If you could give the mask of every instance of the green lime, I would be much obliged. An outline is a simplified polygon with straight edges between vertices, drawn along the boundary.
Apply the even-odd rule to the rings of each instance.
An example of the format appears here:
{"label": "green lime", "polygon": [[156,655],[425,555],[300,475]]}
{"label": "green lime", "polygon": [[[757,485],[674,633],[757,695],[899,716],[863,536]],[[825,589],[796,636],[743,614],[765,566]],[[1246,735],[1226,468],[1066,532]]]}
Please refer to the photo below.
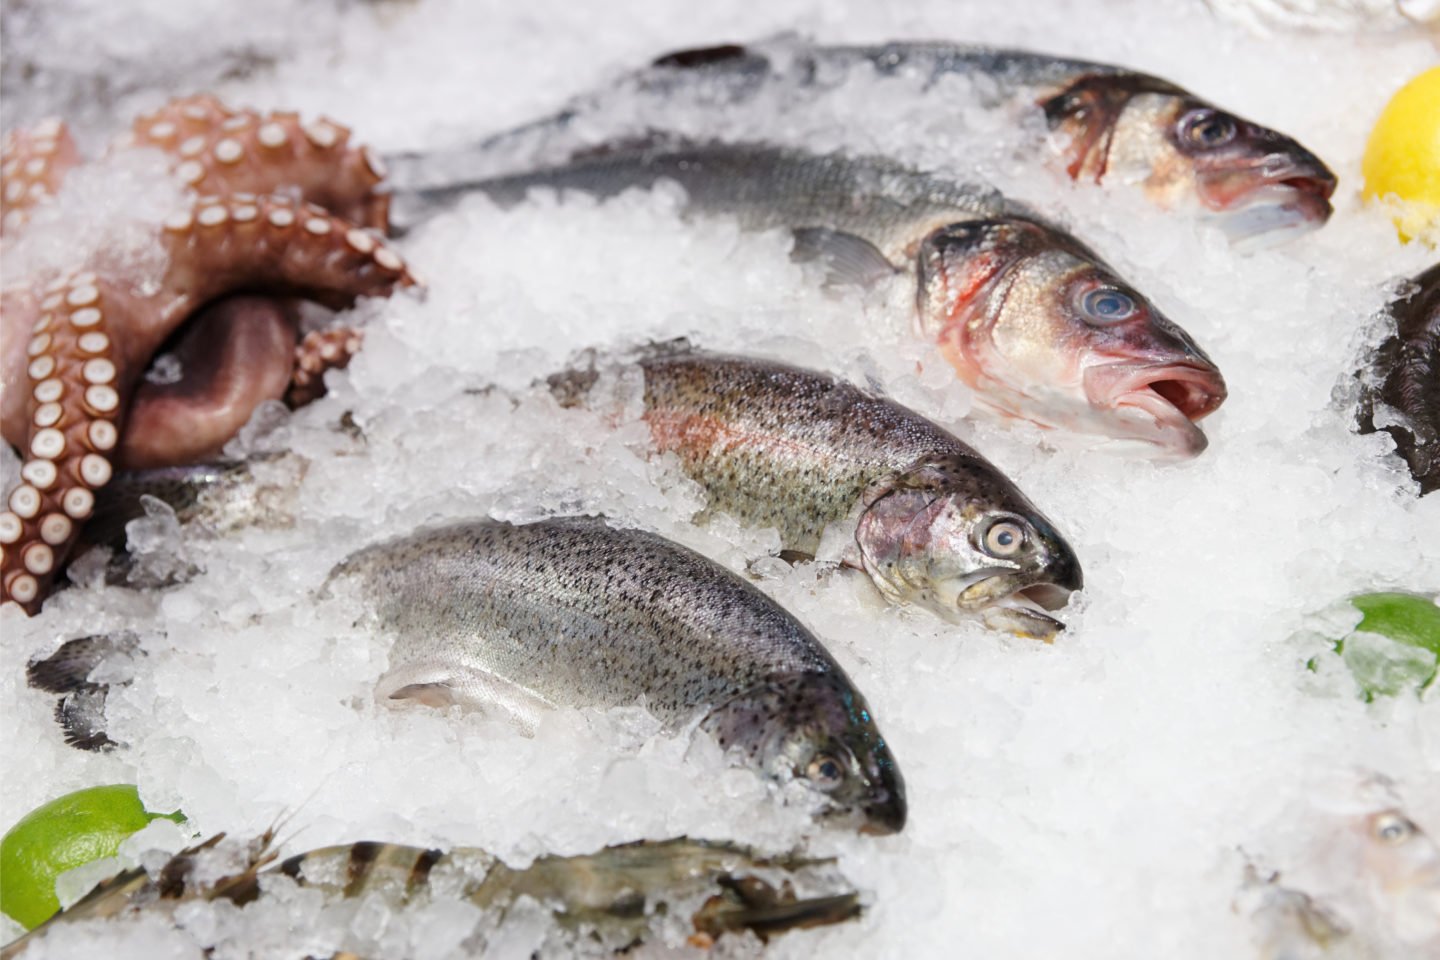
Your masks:
{"label": "green lime", "polygon": [[1397,592],[1356,595],[1350,602],[1364,615],[1353,633],[1339,641],[1336,648],[1360,683],[1367,700],[1379,695],[1394,695],[1407,688],[1423,689],[1434,682],[1440,662],[1440,607],[1427,597]]}
{"label": "green lime", "polygon": [[84,864],[115,855],[122,841],[161,815],[180,822],[184,819],[182,814],[152,814],[142,807],[136,786],[123,784],[90,788],[70,793],[35,809],[15,824],[0,840],[0,909],[28,929],[43,923],[60,908],[54,885],[57,875]]}

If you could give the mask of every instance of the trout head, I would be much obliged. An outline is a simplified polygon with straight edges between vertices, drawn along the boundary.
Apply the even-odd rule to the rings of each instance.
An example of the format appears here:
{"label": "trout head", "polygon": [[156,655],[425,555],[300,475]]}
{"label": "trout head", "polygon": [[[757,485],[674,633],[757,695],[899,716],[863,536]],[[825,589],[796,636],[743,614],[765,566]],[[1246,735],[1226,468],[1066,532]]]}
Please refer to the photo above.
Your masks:
{"label": "trout head", "polygon": [[903,779],[865,701],[836,669],[836,673],[807,673],[776,675],[715,709],[702,724],[725,750],[743,753],[748,765],[779,781],[802,780],[822,799],[818,818],[830,824],[872,834],[893,834],[904,828],[907,812]]}
{"label": "trout head", "polygon": [[1141,184],[1151,200],[1166,208],[1197,206],[1236,242],[1272,241],[1322,226],[1333,212],[1329,200],[1336,187],[1336,176],[1315,156],[1292,138],[1224,111],[1167,82],[1139,74],[1087,75],[1041,103],[1051,128],[1069,134],[1068,174],[1074,179],[1117,179]]}
{"label": "trout head", "polygon": [[958,456],[920,463],[872,493],[857,526],[856,537],[863,567],[889,601],[920,605],[952,623],[978,616],[992,626],[1050,642],[1065,626],[1044,611],[1062,608],[1084,583],[1078,559],[1051,523],[1011,484],[983,462]]}
{"label": "trout head", "polygon": [[1044,427],[1100,435],[1139,444],[1142,452],[1156,458],[1185,459],[1199,454],[1208,442],[1195,422],[1217,409],[1227,394],[1220,372],[1194,341],[1081,243],[1063,232],[1031,218],[1015,215],[951,224],[927,236],[919,252],[918,308],[922,326],[982,403],[1002,414],[1029,420]]}

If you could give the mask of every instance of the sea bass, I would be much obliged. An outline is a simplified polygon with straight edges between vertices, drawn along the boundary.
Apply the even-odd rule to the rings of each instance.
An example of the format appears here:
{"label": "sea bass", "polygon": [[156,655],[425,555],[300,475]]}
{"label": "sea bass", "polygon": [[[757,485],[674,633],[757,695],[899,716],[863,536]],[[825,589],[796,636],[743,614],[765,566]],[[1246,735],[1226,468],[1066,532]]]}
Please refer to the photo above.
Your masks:
{"label": "sea bass", "polygon": [[1192,458],[1205,448],[1207,440],[1195,422],[1221,406],[1227,391],[1217,368],[1195,342],[1082,243],[990,188],[955,183],[872,157],[855,158],[749,145],[659,145],[610,150],[558,168],[395,198],[397,210],[451,204],[458,193],[477,189],[504,204],[521,202],[535,188],[577,190],[605,197],[668,179],[684,186],[692,213],[735,216],[746,229],[786,227],[796,231],[796,255],[821,259],[840,277],[867,283],[899,272],[914,286],[919,328],[942,352],[984,406],[1001,415],[1026,419],[1045,427],[1108,436],[1160,458]]}
{"label": "sea bass", "polygon": [[1382,428],[1394,439],[1399,456],[1406,462],[1423,495],[1440,488],[1440,263],[1420,274],[1390,306],[1386,316],[1396,329],[1381,345],[1363,377],[1358,419],[1361,433],[1370,433]]}
{"label": "sea bass", "polygon": [[[530,163],[554,163],[590,144],[611,117],[639,117],[654,131],[660,106],[677,102],[676,115],[693,115],[766,98],[767,110],[779,100],[797,111],[861,74],[912,82],[959,121],[966,107],[978,105],[1011,111],[1018,123],[1043,120],[1052,141],[1018,155],[1024,163],[1050,158],[1075,182],[1135,183],[1161,207],[1192,210],[1221,227],[1233,240],[1270,242],[1324,225],[1337,179],[1322,161],[1292,138],[1228,112],[1166,80],[1123,67],[1024,51],[934,42],[899,42],[862,46],[826,46],[784,37],[747,45],[725,45],[671,53],[598,92],[578,98],[555,115],[489,139],[452,157],[397,157],[401,184],[451,175],[465,166],[486,165],[486,156],[525,157]],[[974,81],[968,89],[941,81],[957,75]],[[631,128],[608,131],[611,138],[644,132]]]}
{"label": "sea bass", "polygon": [[[763,941],[786,931],[842,922],[860,915],[859,896],[830,861],[789,854],[768,857],[734,844],[680,838],[610,846],[588,855],[542,857],[526,868],[513,868],[483,850],[463,847],[446,851],[366,841],[309,851],[277,863],[269,834],[242,846],[219,835],[173,856],[150,872],[138,867],[103,881],[79,901],[0,951],[3,960],[19,957],[60,928],[79,922],[120,920],[144,913],[174,916],[183,904],[224,901],[240,906],[275,897],[286,879],[323,894],[328,902],[374,900],[393,911],[445,901],[465,901],[481,909],[465,942],[478,957],[505,928],[510,912],[526,897],[550,912],[562,943],[552,943],[543,955],[612,954],[660,937],[669,917],[687,925],[690,945],[705,948],[730,932],[751,931]],[[391,955],[373,924],[355,923],[355,914],[330,915],[323,931],[310,930],[306,956],[344,958]],[[186,923],[184,928],[206,955],[216,943],[204,939],[213,925]]]}
{"label": "sea bass", "polygon": [[639,702],[675,729],[694,719],[745,764],[777,780],[806,780],[820,798],[822,818],[876,833],[897,832],[905,823],[906,809],[902,778],[862,696],[821,643],[797,620],[751,584],[703,557],[649,532],[613,528],[597,518],[569,517],[518,525],[488,520],[470,521],[419,533],[363,550],[338,567],[333,576],[358,580],[384,631],[395,638],[390,671],[380,684],[379,696],[497,708],[525,724],[553,706],[614,707]]}
{"label": "sea bass", "polygon": [[[750,525],[777,529],[784,550],[814,556],[830,525],[845,524],[850,544],[842,560],[865,571],[889,602],[919,605],[948,620],[981,615],[989,625],[1050,641],[1064,626],[1035,606],[1058,610],[1083,583],[1079,561],[1052,523],[999,470],[956,437],[903,406],[825,375],[774,362],[659,348],[637,361],[643,381],[644,415],[659,453],[675,453],[683,471],[705,489],[711,510],[723,511]],[[561,404],[604,408],[612,398],[592,395],[601,376],[594,365],[550,378]],[[615,365],[605,373],[623,384],[628,366]]]}

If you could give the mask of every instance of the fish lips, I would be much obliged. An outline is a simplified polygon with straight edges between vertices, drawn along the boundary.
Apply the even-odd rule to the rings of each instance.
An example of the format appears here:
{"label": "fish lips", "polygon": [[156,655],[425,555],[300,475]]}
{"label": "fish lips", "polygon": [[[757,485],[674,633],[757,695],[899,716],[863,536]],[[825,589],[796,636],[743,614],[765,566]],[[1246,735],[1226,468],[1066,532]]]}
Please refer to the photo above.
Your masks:
{"label": "fish lips", "polygon": [[1123,435],[1123,439],[1138,439],[1154,445],[1157,455],[1183,459],[1196,456],[1207,447],[1208,439],[1195,423],[1217,410],[1227,396],[1227,388],[1218,368],[1196,361],[1136,363],[1122,361],[1089,367],[1083,377],[1085,391],[1091,404],[1099,408],[1136,411],[1142,429],[1136,433]]}
{"label": "fish lips", "polygon": [[1296,234],[1319,228],[1326,223],[1334,210],[1329,201],[1336,188],[1336,177],[1320,160],[1297,146],[1290,152],[1268,154],[1255,163],[1236,169],[1221,166],[1199,174],[1198,185],[1202,202],[1213,212],[1213,219],[1234,243],[1250,247],[1267,246]]}
{"label": "fish lips", "polygon": [[1042,567],[1029,570],[1019,570],[1002,566],[983,568],[965,578],[966,584],[956,596],[956,609],[977,612],[989,627],[1006,630],[1017,635],[1052,642],[1065,628],[1065,624],[1048,613],[1067,607],[1072,594],[1083,588],[1083,577],[1080,566],[1074,555],[1065,550]]}

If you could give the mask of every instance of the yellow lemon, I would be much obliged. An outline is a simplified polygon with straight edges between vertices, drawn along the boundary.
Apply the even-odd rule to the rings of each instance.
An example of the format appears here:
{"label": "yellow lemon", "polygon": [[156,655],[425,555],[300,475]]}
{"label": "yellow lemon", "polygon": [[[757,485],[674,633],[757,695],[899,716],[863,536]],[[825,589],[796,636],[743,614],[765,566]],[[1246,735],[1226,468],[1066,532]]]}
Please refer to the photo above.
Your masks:
{"label": "yellow lemon", "polygon": [[1406,239],[1440,230],[1440,67],[1434,67],[1414,78],[1395,94],[1382,112],[1371,134],[1362,162],[1365,196],[1387,200],[1392,197],[1398,202],[1397,221],[1402,237]]}
{"label": "yellow lemon", "polygon": [[[13,826],[0,841],[0,909],[29,929],[43,922],[60,908],[55,889],[56,876],[65,871],[115,854],[123,840],[159,816],[143,809],[135,785],[115,785],[90,788],[67,794],[32,811]],[[169,819],[184,820],[180,814],[167,814]]]}

